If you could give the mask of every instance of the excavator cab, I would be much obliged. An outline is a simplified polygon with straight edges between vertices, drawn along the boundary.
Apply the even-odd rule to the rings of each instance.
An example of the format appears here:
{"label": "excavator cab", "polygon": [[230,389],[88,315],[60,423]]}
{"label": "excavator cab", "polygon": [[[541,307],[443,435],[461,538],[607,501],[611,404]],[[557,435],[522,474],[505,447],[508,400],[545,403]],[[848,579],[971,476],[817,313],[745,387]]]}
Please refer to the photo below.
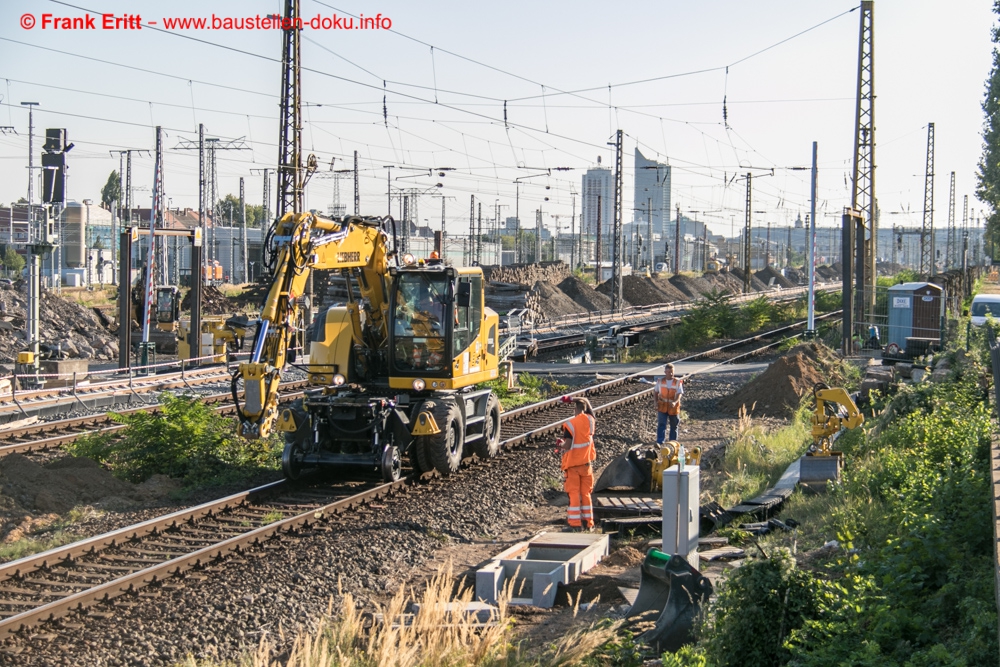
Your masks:
{"label": "excavator cab", "polygon": [[497,351],[498,317],[484,306],[483,273],[478,267],[461,268],[438,266],[391,268],[393,283],[390,307],[390,347],[391,353],[390,388],[409,389],[422,383],[429,389],[457,389],[497,377]]}
{"label": "excavator cab", "polygon": [[156,300],[155,317],[158,327],[165,331],[175,331],[179,317],[180,304],[179,291],[177,287],[173,286],[162,286],[157,288],[156,293]]}

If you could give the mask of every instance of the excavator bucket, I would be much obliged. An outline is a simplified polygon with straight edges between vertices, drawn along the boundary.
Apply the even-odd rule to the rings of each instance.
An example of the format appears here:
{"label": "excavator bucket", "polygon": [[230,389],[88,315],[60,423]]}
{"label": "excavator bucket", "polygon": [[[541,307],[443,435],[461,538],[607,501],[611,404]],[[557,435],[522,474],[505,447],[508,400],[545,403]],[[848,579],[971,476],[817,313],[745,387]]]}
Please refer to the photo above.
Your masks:
{"label": "excavator bucket", "polygon": [[[651,464],[646,455],[646,451],[651,451],[649,445],[639,445],[631,448],[608,464],[602,472],[597,481],[593,490],[597,492],[613,489],[649,490]],[[651,455],[655,458],[655,452]]]}
{"label": "excavator bucket", "polygon": [[676,651],[683,645],[691,641],[694,622],[703,603],[707,602],[713,591],[712,583],[680,555],[670,556],[656,549],[650,549],[642,565],[639,594],[626,616],[633,621],[655,621],[655,626],[642,634],[639,639],[658,651]]}

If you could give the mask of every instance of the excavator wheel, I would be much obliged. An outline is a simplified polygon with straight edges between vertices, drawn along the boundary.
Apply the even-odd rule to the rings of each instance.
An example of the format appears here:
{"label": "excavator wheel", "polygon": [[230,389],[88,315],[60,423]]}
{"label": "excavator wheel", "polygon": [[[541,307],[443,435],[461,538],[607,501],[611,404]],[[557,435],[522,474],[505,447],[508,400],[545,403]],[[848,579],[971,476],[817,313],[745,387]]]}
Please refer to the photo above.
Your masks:
{"label": "excavator wheel", "polygon": [[[446,476],[458,470],[460,466],[464,447],[464,432],[459,408],[450,400],[433,401],[432,413],[441,432],[435,435],[423,437],[424,460],[434,469],[438,471],[441,475]],[[418,457],[422,449],[418,444]],[[423,468],[425,461],[421,461],[421,468]],[[425,407],[431,402],[425,402]]]}
{"label": "excavator wheel", "polygon": [[304,408],[302,399],[297,399],[290,407],[298,427],[297,431],[285,433],[285,445],[282,456],[282,469],[286,478],[292,480],[299,479],[304,471],[303,459],[306,452],[305,448],[309,440],[310,432],[308,416]]}
{"label": "excavator wheel", "polygon": [[388,483],[398,481],[402,475],[402,463],[398,447],[394,445],[388,445],[383,452],[380,468],[383,481]]}
{"label": "excavator wheel", "polygon": [[500,405],[497,396],[491,393],[487,401],[485,420],[483,427],[483,438],[477,440],[470,445],[472,452],[482,459],[495,457],[500,451]]}

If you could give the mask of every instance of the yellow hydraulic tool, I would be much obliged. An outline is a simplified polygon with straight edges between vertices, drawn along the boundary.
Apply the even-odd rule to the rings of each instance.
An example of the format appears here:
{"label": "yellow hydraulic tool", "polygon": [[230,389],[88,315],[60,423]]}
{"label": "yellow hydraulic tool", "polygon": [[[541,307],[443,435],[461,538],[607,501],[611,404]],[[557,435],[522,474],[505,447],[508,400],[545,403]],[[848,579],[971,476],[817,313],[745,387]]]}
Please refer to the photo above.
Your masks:
{"label": "yellow hydraulic tool", "polygon": [[[650,486],[652,492],[662,491],[663,472],[671,466],[678,465],[680,445],[675,441],[668,441],[660,448],[657,458],[652,460]],[[685,465],[700,466],[700,459],[702,451],[700,447],[685,447]]]}
{"label": "yellow hydraulic tool", "polygon": [[848,392],[842,388],[831,388],[819,383],[814,389],[816,405],[811,421],[811,432],[813,443],[806,455],[800,461],[800,481],[805,482],[829,481],[838,479],[842,460],[842,452],[833,449],[833,443],[838,435],[844,430],[857,428],[864,423],[864,418]]}

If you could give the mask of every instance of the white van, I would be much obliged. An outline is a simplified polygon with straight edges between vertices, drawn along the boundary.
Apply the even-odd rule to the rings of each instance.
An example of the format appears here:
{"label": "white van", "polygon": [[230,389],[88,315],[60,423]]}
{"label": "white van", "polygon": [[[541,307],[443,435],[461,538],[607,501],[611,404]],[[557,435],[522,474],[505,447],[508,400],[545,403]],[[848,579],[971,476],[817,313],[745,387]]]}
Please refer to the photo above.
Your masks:
{"label": "white van", "polygon": [[988,315],[1000,320],[1000,294],[979,294],[974,297],[970,309],[971,324],[975,326],[982,326],[985,322]]}

